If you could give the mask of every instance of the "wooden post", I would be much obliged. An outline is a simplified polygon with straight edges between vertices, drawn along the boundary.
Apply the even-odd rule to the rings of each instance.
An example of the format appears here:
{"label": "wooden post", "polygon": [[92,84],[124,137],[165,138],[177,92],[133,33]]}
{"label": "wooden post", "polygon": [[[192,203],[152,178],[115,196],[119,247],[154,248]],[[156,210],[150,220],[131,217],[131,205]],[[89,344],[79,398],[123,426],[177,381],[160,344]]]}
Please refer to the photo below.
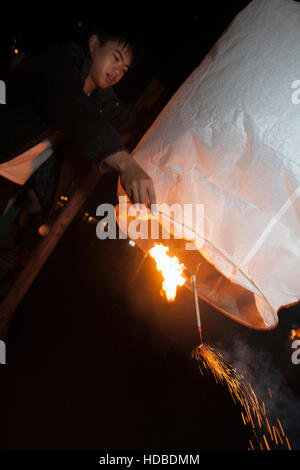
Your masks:
{"label": "wooden post", "polygon": [[32,252],[28,261],[21,272],[8,291],[3,301],[0,306],[0,338],[4,339],[7,333],[10,321],[14,312],[31,286],[36,277],[63,234],[88,197],[96,186],[103,175],[93,166],[89,171],[70,200],[62,210],[53,224],[48,234]]}

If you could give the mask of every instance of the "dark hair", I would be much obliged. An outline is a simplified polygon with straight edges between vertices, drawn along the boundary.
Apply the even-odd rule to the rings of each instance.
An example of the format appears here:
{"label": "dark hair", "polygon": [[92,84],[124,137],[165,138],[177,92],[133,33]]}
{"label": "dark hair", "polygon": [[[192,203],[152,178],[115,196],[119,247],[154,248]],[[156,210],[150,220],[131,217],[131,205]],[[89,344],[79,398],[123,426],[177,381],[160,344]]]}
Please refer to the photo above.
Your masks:
{"label": "dark hair", "polygon": [[130,69],[137,65],[143,57],[145,53],[145,48],[143,38],[137,33],[125,31],[119,28],[113,27],[108,27],[106,24],[104,28],[96,24],[96,26],[90,28],[87,34],[85,34],[84,40],[87,46],[90,37],[94,34],[96,34],[99,40],[101,46],[105,45],[108,41],[114,41],[126,48],[131,52],[132,56],[132,61],[130,67]]}

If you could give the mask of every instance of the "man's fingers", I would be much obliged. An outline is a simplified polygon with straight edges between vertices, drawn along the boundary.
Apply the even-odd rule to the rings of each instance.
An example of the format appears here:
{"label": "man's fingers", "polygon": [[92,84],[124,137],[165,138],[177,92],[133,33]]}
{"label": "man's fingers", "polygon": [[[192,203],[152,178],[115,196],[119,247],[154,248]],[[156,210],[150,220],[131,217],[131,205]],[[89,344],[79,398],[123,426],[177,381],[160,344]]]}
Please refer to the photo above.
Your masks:
{"label": "man's fingers", "polygon": [[149,183],[147,190],[149,198],[150,206],[151,209],[151,206],[156,204],[156,197],[154,189],[154,186],[152,180]]}
{"label": "man's fingers", "polygon": [[129,199],[132,204],[133,202],[133,196],[131,188],[130,190],[129,188],[126,192]]}
{"label": "man's fingers", "polygon": [[137,185],[132,185],[131,192],[132,200],[133,204],[138,203],[139,203],[139,189]]}
{"label": "man's fingers", "polygon": [[152,179],[149,176],[137,163],[131,165],[124,173],[121,177],[121,184],[124,183],[124,188],[127,193],[133,204],[137,203],[139,204],[143,204],[151,208],[151,205],[156,205],[156,198]]}
{"label": "man's fingers", "polygon": [[148,206],[148,198],[147,189],[143,183],[142,183],[139,188],[139,203],[142,204],[146,206]]}

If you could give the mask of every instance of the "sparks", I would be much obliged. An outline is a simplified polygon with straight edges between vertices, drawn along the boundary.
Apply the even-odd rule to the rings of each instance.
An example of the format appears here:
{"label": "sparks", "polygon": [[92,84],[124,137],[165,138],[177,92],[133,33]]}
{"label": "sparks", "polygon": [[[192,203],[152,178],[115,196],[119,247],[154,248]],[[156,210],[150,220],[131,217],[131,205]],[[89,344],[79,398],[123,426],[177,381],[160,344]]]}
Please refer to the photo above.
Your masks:
{"label": "sparks", "polygon": [[168,247],[161,244],[155,246],[149,250],[149,253],[156,262],[157,268],[161,273],[164,279],[162,289],[168,301],[173,301],[176,297],[177,286],[183,286],[186,280],[182,275],[183,271],[185,268],[183,264],[180,264],[178,259],[176,256],[170,257],[167,253],[169,249]]}
{"label": "sparks", "polygon": [[[276,425],[271,426],[266,414],[265,403],[260,403],[251,385],[245,383],[243,375],[238,375],[236,370],[225,362],[220,353],[215,353],[212,347],[202,344],[192,351],[191,357],[197,361],[200,372],[203,374],[204,370],[208,370],[212,375],[217,383],[225,385],[228,389],[235,404],[241,404],[243,411],[241,414],[244,426],[251,425],[253,434],[256,440],[250,442],[250,449],[255,450],[255,441],[258,448],[262,450],[269,450],[274,447],[284,446],[284,441],[282,438],[285,438],[285,444],[290,451],[292,449],[288,439],[285,435],[280,421],[277,417],[277,423],[281,432],[282,437]],[[272,443],[267,440],[266,433],[270,436]]]}

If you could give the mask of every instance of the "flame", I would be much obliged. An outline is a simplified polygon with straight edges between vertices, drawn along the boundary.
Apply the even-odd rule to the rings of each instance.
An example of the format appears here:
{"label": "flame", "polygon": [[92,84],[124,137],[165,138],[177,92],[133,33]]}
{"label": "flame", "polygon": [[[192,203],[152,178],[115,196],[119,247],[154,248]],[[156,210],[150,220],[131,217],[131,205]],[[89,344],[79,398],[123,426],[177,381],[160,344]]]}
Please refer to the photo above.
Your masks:
{"label": "flame", "polygon": [[290,339],[292,342],[295,338],[300,339],[300,328],[297,329],[293,328],[292,330],[291,328],[290,335]]}
{"label": "flame", "polygon": [[162,289],[165,294],[168,301],[173,301],[176,297],[177,286],[181,286],[185,283],[186,279],[182,275],[185,266],[181,264],[176,256],[170,257],[167,253],[170,248],[161,244],[156,244],[153,248],[149,250],[149,253],[156,262],[157,268],[161,273],[164,279]]}

